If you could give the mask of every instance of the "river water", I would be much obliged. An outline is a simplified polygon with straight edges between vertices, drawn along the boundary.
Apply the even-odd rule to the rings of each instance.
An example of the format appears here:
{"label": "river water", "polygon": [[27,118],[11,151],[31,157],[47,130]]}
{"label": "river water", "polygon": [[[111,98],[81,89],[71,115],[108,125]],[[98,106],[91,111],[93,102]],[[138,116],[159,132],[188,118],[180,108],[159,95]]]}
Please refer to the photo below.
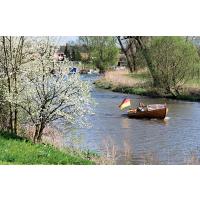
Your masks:
{"label": "river water", "polygon": [[[97,103],[95,110],[95,114],[89,117],[89,121],[92,127],[77,130],[84,138],[83,147],[104,154],[111,154],[115,156],[118,164],[144,164],[149,162],[153,164],[188,164],[188,163],[192,156],[199,157],[200,153],[200,103],[165,99],[153,98],[135,95],[130,95],[112,92],[107,90],[99,89],[94,87],[92,91],[92,96]],[[169,110],[166,120],[130,119],[126,117],[126,111],[119,111],[118,106],[125,97],[131,98],[133,101],[133,106],[137,106],[141,101],[146,104],[161,103],[167,103]]]}

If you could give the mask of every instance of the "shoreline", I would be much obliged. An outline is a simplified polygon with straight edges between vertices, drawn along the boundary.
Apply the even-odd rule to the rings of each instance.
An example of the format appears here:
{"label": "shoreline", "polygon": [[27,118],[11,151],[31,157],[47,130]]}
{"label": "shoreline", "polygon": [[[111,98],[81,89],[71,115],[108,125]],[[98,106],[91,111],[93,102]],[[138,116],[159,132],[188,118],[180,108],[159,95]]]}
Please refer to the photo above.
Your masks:
{"label": "shoreline", "polygon": [[6,132],[0,130],[0,157],[0,165],[31,165],[29,164],[36,165],[94,165],[98,164],[99,156],[89,151],[79,151],[74,149],[68,148],[64,148],[62,149],[58,148],[51,144],[43,143],[39,143],[35,144],[31,141],[26,138],[19,136]]}
{"label": "shoreline", "polygon": [[33,143],[30,139],[1,130],[0,131],[0,165],[105,165],[116,164],[116,160],[112,159],[89,149],[82,150],[84,149],[75,148],[67,146],[65,147],[58,147],[51,143],[46,142],[38,143]]}
{"label": "shoreline", "polygon": [[196,102],[200,102],[200,95],[198,96],[194,96],[185,94],[177,96],[167,95],[162,95],[156,91],[158,90],[156,89],[150,88],[146,88],[139,86],[135,86],[131,87],[131,86],[120,85],[116,85],[111,82],[113,81],[108,81],[103,78],[99,78],[101,79],[97,80],[93,83],[95,86],[95,87],[112,91],[112,92],[116,92],[128,94],[133,94],[138,95],[145,96],[153,98],[163,98],[175,100],[187,101]]}

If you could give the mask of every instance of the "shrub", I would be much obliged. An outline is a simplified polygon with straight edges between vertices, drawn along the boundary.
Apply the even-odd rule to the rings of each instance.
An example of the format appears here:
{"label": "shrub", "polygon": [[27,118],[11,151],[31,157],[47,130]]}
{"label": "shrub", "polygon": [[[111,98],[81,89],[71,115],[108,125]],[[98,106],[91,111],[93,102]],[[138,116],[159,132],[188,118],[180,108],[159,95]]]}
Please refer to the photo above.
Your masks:
{"label": "shrub", "polygon": [[157,87],[162,88],[168,93],[170,93],[175,96],[179,95],[181,87],[189,78],[190,80],[194,67],[199,63],[199,59],[196,47],[189,41],[187,41],[182,37],[168,37],[155,37],[152,42],[152,44],[149,50],[150,55],[152,63],[153,70],[151,70],[152,76]]}

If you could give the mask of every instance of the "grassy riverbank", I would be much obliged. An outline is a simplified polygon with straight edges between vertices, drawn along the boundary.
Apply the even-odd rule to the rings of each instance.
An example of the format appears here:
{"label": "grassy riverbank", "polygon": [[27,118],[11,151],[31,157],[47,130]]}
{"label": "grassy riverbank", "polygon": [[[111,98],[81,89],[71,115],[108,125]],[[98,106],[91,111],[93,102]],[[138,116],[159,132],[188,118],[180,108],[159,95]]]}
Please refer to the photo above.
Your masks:
{"label": "grassy riverbank", "polygon": [[128,71],[114,71],[106,72],[105,76],[95,82],[95,85],[100,88],[107,89],[108,89],[115,92],[120,92],[129,94],[133,94],[146,96],[155,97],[162,97],[175,99],[184,100],[196,101],[200,101],[200,81],[196,79],[194,79],[185,84],[180,95],[175,97],[169,94],[167,94],[163,93],[161,89],[152,87],[152,81],[149,73],[145,70],[139,72],[130,74]]}
{"label": "grassy riverbank", "polygon": [[2,132],[0,132],[0,164],[10,164],[14,165],[23,164],[43,164],[47,165],[52,164],[56,165],[60,164],[67,165],[67,164],[82,165],[95,164],[93,161],[89,160],[88,155],[89,154],[84,152],[80,153],[67,150],[60,150],[56,148],[51,145],[43,144],[34,144],[30,141],[26,140],[22,138],[8,133]]}
{"label": "grassy riverbank", "polygon": [[[93,153],[89,152],[80,152],[68,149],[69,150],[60,150],[50,145],[40,144],[34,144],[30,141],[29,141],[17,136],[3,132],[0,132],[0,165],[81,165],[104,164],[117,164],[117,158],[120,154],[120,153],[124,154],[124,164],[133,164],[129,161],[132,160],[132,155],[130,151],[130,147],[126,141],[124,141],[124,152],[117,152],[117,147],[111,142],[110,144],[109,142],[105,144],[107,148],[107,157],[103,156],[99,156]],[[161,164],[159,160],[155,154],[149,153],[143,157],[144,161],[142,164],[146,164],[157,165]],[[196,153],[191,154],[191,156],[187,158],[184,164],[198,164],[199,166],[200,161]]]}

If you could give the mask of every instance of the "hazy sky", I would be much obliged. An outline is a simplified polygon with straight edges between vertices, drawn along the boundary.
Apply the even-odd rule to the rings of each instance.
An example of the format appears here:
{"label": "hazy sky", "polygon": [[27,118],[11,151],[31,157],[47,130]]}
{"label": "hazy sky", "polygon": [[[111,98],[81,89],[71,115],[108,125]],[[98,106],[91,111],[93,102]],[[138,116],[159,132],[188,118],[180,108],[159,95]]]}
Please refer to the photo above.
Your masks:
{"label": "hazy sky", "polygon": [[70,41],[74,41],[74,43],[77,39],[78,41],[78,36],[59,36],[60,41],[58,42],[61,44],[65,44]]}

